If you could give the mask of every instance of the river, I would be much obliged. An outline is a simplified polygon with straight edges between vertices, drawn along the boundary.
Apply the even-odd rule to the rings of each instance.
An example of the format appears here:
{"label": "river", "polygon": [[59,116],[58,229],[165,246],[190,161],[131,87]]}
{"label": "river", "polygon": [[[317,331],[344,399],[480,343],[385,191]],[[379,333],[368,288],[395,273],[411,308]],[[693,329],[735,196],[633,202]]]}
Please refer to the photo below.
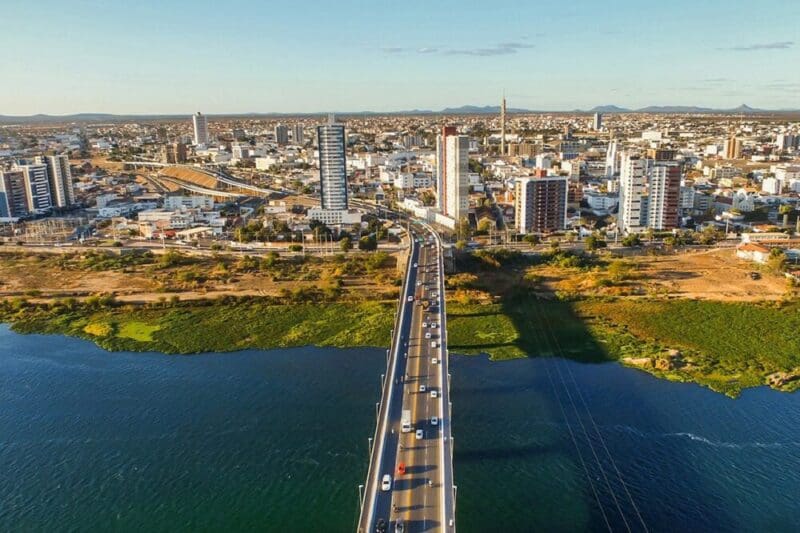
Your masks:
{"label": "river", "polygon": [[[85,341],[57,336],[19,335],[0,324],[0,531],[200,531],[352,531],[357,518],[357,487],[367,471],[367,438],[373,431],[384,350],[309,348],[179,356],[148,353],[109,353]],[[452,357],[457,514],[460,531],[597,531],[612,530],[687,531],[798,531],[800,522],[800,395],[753,388],[734,400],[694,385],[666,382],[616,364],[586,365],[558,359],[528,359],[493,364],[483,357]]]}

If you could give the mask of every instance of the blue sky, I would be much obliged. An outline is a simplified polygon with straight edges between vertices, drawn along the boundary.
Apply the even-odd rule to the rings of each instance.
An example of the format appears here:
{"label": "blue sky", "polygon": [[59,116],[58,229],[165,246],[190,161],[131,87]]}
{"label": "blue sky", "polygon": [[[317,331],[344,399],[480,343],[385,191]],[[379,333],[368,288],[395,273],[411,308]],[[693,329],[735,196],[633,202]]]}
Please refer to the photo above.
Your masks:
{"label": "blue sky", "polygon": [[119,113],[165,113],[306,112],[421,109],[439,109],[447,106],[496,104],[504,89],[510,106],[546,110],[567,110],[605,104],[638,107],[657,103],[733,107],[743,103],[762,108],[800,108],[800,1],[773,0],[763,5],[754,1],[726,0],[643,2],[639,0],[505,1],[440,0],[392,2],[376,0],[239,1],[231,3],[201,0],[109,0],[57,1],[3,0],[0,41],[0,114],[100,112]]}

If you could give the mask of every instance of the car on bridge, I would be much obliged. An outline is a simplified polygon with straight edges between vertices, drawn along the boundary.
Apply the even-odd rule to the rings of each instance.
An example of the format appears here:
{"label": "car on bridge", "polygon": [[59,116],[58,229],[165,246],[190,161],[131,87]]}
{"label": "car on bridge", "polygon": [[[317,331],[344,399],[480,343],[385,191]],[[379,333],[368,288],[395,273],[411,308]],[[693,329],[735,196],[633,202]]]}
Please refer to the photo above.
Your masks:
{"label": "car on bridge", "polygon": [[388,527],[386,521],[382,518],[376,522],[375,529],[375,533],[386,533]]}
{"label": "car on bridge", "polygon": [[415,433],[415,436],[417,440],[419,440],[423,439],[424,435],[424,431],[421,429],[417,429]]}
{"label": "car on bridge", "polygon": [[426,391],[426,385],[422,384],[419,387],[419,392],[421,393],[425,393]]}
{"label": "car on bridge", "polygon": [[430,391],[430,396],[433,398],[438,398],[438,391],[434,389]]}
{"label": "car on bridge", "polygon": [[391,489],[391,485],[392,481],[391,475],[387,474],[385,474],[382,479],[381,486],[381,490],[384,491],[388,491]]}
{"label": "car on bridge", "polygon": [[409,302],[413,302],[414,300],[414,296],[409,296],[407,300]]}

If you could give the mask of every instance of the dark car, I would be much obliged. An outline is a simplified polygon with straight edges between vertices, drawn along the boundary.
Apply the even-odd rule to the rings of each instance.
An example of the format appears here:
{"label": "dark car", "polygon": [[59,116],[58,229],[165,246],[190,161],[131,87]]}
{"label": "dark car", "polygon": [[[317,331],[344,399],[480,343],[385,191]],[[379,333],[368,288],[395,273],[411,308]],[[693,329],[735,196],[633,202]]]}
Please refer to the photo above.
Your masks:
{"label": "dark car", "polygon": [[386,521],[382,518],[376,522],[375,528],[375,532],[378,533],[386,533],[387,531],[387,525]]}

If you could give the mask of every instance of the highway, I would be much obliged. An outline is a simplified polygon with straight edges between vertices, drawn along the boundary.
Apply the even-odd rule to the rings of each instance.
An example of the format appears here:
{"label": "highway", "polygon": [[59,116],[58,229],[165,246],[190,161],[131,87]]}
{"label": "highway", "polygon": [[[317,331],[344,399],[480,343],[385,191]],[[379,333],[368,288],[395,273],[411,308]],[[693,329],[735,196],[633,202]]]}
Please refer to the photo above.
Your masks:
{"label": "highway", "polygon": [[[455,531],[455,501],[452,470],[452,446],[446,341],[443,301],[444,287],[441,245],[437,235],[427,226],[418,226],[413,230],[409,260],[393,342],[389,355],[361,513],[358,528],[359,532],[388,531]],[[404,411],[410,412],[411,429],[403,433],[402,420]],[[388,490],[382,486],[385,475],[392,476]]]}

